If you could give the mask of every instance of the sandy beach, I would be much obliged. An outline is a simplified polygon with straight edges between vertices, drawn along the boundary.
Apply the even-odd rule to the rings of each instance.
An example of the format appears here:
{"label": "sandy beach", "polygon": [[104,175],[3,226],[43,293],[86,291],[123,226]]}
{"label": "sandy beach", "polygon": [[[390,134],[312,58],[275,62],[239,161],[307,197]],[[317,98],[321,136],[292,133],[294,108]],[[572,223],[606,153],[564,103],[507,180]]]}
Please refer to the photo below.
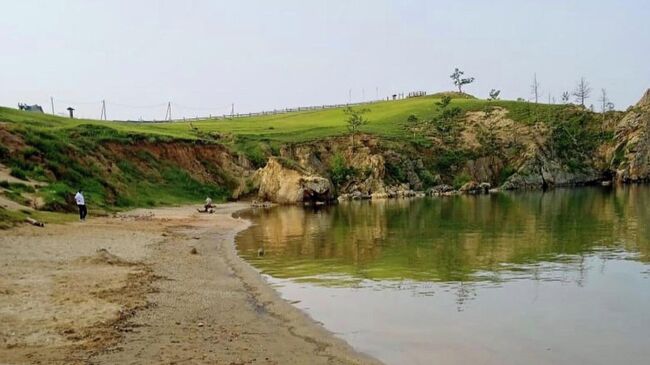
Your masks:
{"label": "sandy beach", "polygon": [[238,257],[234,245],[234,237],[251,223],[231,215],[246,208],[245,204],[233,203],[219,206],[214,214],[200,214],[192,207],[141,209],[110,217],[92,218],[86,222],[38,227],[24,226],[0,232],[0,363],[9,364],[373,364],[378,362],[355,351],[306,315],[283,300],[266,283],[259,273]]}

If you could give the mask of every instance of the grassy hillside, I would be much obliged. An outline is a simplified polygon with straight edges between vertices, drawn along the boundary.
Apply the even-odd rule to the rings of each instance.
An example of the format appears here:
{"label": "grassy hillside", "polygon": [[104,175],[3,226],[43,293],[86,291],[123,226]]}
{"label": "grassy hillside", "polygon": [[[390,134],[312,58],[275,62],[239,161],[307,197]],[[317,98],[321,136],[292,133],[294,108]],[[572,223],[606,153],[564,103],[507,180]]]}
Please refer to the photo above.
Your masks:
{"label": "grassy hillside", "polygon": [[[0,121],[27,126],[38,129],[56,131],[74,128],[83,125],[91,125],[108,127],[122,133],[132,133],[175,138],[192,139],[201,138],[200,132],[209,133],[231,133],[239,136],[283,142],[299,142],[339,135],[346,133],[345,116],[342,108],[318,110],[271,115],[228,119],[211,119],[189,122],[159,123],[144,123],[72,119],[46,114],[31,113],[0,107]],[[414,114],[421,119],[431,119],[436,113],[435,103],[441,99],[435,95],[392,101],[384,101],[365,105],[371,111],[366,115],[371,122],[362,131],[384,137],[403,139],[409,139],[409,134],[404,132],[404,126],[409,115]],[[480,111],[487,105],[506,107],[510,112],[510,117],[518,121],[527,122],[531,121],[531,104],[526,102],[506,101],[489,102],[485,100],[466,98],[455,98],[450,105],[459,107],[464,111]],[[537,108],[544,109],[561,107],[539,104]]]}
{"label": "grassy hillside", "polygon": [[[116,208],[197,202],[209,195],[217,200],[226,200],[235,191],[246,193],[240,175],[264,165],[268,156],[277,153],[281,145],[321,140],[346,134],[347,130],[343,108],[229,119],[216,119],[167,123],[145,123],[72,119],[0,107],[0,162],[17,178],[39,183],[41,187],[30,193],[21,188],[0,187],[0,192],[9,199],[24,204],[30,194],[42,200],[41,210],[74,211],[72,195],[79,186],[88,192],[91,209],[111,210]],[[366,105],[370,110],[365,116],[371,121],[360,130],[397,146],[417,146],[430,149],[429,156],[443,151],[451,152],[453,159],[443,153],[444,165],[454,165],[459,156],[472,157],[458,142],[452,146],[443,145],[431,150],[430,138],[409,128],[408,116],[415,115],[421,122],[439,118],[440,95],[379,102]],[[565,108],[558,105],[534,105],[525,102],[480,100],[456,95],[449,107],[459,109],[460,113],[485,110],[489,106],[498,106],[507,110],[507,117],[524,126],[540,122],[540,116],[551,115]],[[433,161],[431,174],[440,173],[434,169],[437,162]]]}

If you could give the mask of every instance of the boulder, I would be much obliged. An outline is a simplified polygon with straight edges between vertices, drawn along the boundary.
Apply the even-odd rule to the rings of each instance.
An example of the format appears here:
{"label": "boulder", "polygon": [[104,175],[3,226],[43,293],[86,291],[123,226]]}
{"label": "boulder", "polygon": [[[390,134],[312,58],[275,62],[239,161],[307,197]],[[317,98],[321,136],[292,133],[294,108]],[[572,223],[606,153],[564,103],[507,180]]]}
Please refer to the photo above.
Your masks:
{"label": "boulder", "polygon": [[467,194],[479,194],[483,192],[483,190],[479,183],[478,183],[474,181],[471,181],[466,183],[458,190],[461,192]]}
{"label": "boulder", "polygon": [[333,186],[329,179],[313,174],[302,168],[283,159],[274,157],[269,160],[264,168],[258,171],[259,183],[259,190],[258,195],[261,200],[284,204],[327,202],[333,200]]}
{"label": "boulder", "polygon": [[449,192],[454,191],[453,187],[449,185],[441,184],[429,189],[428,192],[431,195],[442,195]]}

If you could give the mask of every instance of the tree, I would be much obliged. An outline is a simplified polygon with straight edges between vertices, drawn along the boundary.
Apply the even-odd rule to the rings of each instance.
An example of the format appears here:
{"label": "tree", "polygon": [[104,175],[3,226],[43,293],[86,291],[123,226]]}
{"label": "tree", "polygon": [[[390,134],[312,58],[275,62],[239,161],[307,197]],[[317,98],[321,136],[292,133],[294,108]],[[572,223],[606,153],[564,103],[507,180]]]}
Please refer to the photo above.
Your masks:
{"label": "tree", "polygon": [[567,91],[566,91],[562,93],[562,97],[561,97],[563,105],[564,104],[568,104],[569,102],[570,97],[570,93]]}
{"label": "tree", "polygon": [[492,89],[491,90],[489,93],[489,97],[488,100],[493,101],[498,100],[501,91],[500,90]]}
{"label": "tree", "polygon": [[456,67],[454,72],[450,77],[458,88],[459,93],[462,93],[462,86],[468,84],[472,83],[475,79],[474,77],[465,78],[461,77],[464,75],[464,71],[462,71],[457,68]]}
{"label": "tree", "polygon": [[584,107],[586,99],[590,97],[591,92],[591,88],[589,84],[583,76],[576,85],[576,87],[572,94],[575,98],[575,101]]}
{"label": "tree", "polygon": [[432,121],[434,127],[437,134],[439,134],[442,138],[443,142],[448,143],[455,143],[460,133],[460,129],[458,123],[456,123],[457,118],[463,113],[459,106],[450,107],[451,97],[445,95],[440,101],[435,104],[438,106],[438,114]]}
{"label": "tree", "polygon": [[435,103],[438,108],[438,109],[442,110],[446,108],[450,103],[452,99],[450,96],[446,95],[442,97],[440,101]]}
{"label": "tree", "polygon": [[614,109],[614,105],[608,98],[606,89],[602,88],[604,89],[601,89],[601,96],[598,101],[601,103],[601,110],[604,115],[607,112],[611,111]]}
{"label": "tree", "polygon": [[419,121],[418,117],[414,114],[410,114],[407,119],[407,121],[411,128],[413,132],[413,136],[415,139],[416,135],[416,128],[415,128]]}
{"label": "tree", "polygon": [[371,110],[366,108],[360,109],[354,109],[350,107],[345,107],[344,112],[347,116],[346,122],[349,133],[350,132],[352,148],[353,150],[355,146],[355,142],[354,138],[356,134],[358,134],[360,127],[367,124],[368,120],[363,115]]}
{"label": "tree", "polygon": [[531,93],[533,96],[536,104],[538,103],[540,90],[540,84],[537,79],[536,76],[536,72],[534,75],[533,82],[531,85]]}

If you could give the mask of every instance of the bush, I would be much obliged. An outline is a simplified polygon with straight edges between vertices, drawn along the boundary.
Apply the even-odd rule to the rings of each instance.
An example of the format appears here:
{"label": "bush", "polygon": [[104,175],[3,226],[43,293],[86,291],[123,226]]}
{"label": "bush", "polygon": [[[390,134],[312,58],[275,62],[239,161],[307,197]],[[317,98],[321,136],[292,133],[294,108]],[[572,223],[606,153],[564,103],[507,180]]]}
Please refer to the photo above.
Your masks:
{"label": "bush", "polygon": [[458,190],[459,189],[465,184],[470,181],[471,181],[471,177],[469,175],[465,174],[460,174],[455,177],[453,181],[453,185],[454,189]]}
{"label": "bush", "polygon": [[10,175],[19,179],[23,180],[27,180],[26,172],[24,170],[15,167],[11,169]]}
{"label": "bush", "polygon": [[425,188],[431,187],[436,185],[440,183],[439,178],[438,176],[434,176],[430,171],[426,170],[420,170],[418,174],[420,179],[422,182]]}
{"label": "bush", "polygon": [[330,176],[332,181],[335,186],[339,186],[346,182],[349,178],[355,174],[355,170],[351,167],[347,165],[345,160],[343,156],[337,153],[332,159],[330,166]]}
{"label": "bush", "polygon": [[501,185],[511,176],[517,171],[511,166],[506,166],[500,171],[499,175],[499,179],[498,184]]}
{"label": "bush", "polygon": [[403,182],[407,181],[407,177],[403,170],[397,165],[388,162],[385,164],[386,174],[386,175],[393,178],[394,179],[399,182]]}
{"label": "bush", "polygon": [[0,145],[0,160],[5,160],[9,158],[10,154],[9,150],[4,146]]}

